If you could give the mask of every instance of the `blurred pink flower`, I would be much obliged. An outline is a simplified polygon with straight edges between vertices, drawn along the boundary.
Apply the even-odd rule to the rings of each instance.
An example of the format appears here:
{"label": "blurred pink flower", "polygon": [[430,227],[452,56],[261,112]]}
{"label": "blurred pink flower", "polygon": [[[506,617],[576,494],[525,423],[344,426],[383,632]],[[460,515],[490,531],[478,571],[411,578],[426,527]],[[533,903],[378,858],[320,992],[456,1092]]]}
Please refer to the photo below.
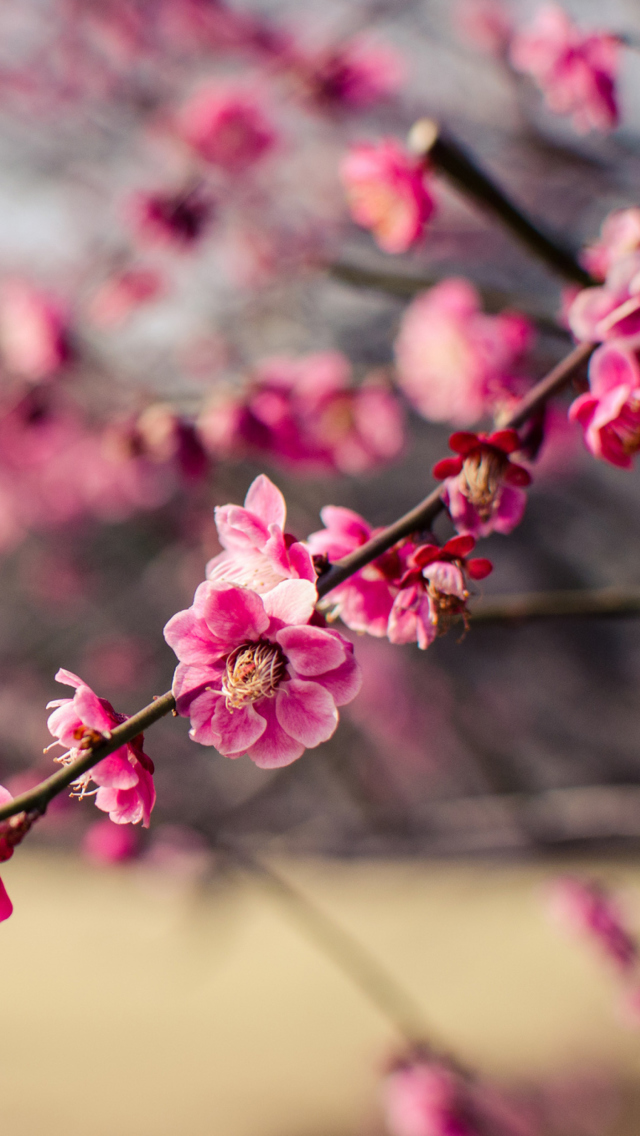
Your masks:
{"label": "blurred pink flower", "polygon": [[[79,796],[86,796],[90,780],[97,785],[95,806],[109,814],[110,820],[117,824],[137,823],[141,820],[146,828],[155,802],[152,761],[143,751],[143,736],[139,735],[116,750],[73,783]],[[56,681],[75,687],[74,697],[49,702],[47,708],[55,708],[47,723],[49,731],[67,751],[58,761],[66,765],[79,756],[81,752],[110,734],[114,727],[127,720],[127,716],[116,712],[107,700],[99,697],[77,676],[61,668],[56,675]]]}
{"label": "blurred pink flower", "polygon": [[311,99],[321,107],[331,108],[340,106],[358,109],[368,107],[396,93],[404,80],[405,68],[402,56],[389,45],[376,43],[361,37],[322,50],[315,55],[300,55],[293,61],[293,70]]}
{"label": "blurred pink flower", "polygon": [[621,342],[605,343],[595,351],[590,361],[589,372],[590,390],[577,398],[570,407],[569,419],[582,425],[586,447],[597,457],[621,468],[632,468],[634,455],[640,450],[640,365],[636,353],[625,348]]}
{"label": "blurred pink flower", "polygon": [[95,863],[108,865],[118,863],[134,858],[138,849],[138,842],[137,831],[128,825],[116,824],[106,818],[95,822],[88,828],[83,837],[81,845],[81,850],[85,857]]}
{"label": "blurred pink flower", "polygon": [[165,282],[161,274],[155,269],[132,268],[110,277],[100,287],[91,300],[88,311],[89,316],[96,325],[105,328],[115,327],[122,323],[141,306],[162,296],[165,290]]}
{"label": "blurred pink flower", "polygon": [[433,468],[434,477],[444,480],[443,499],[458,532],[471,534],[477,539],[494,532],[509,533],[521,521],[526,503],[526,496],[521,489],[530,484],[531,476],[525,468],[511,460],[510,455],[522,447],[516,430],[498,430],[490,435],[459,431],[450,436],[449,445],[459,456],[440,460]]}
{"label": "blurred pink flower", "polygon": [[298,578],[310,581],[315,584],[316,574],[311,555],[305,546],[284,532],[286,517],[286,504],[282,494],[266,475],[259,475],[250,486],[245,499],[244,508],[232,504],[215,508],[215,517],[219,540],[225,550],[209,561],[206,567],[207,579],[219,583],[233,583],[248,587],[259,593],[267,592],[285,579]]}
{"label": "blurred pink flower", "polygon": [[425,1055],[402,1062],[388,1074],[382,1086],[383,1106],[390,1136],[484,1136],[489,1133],[493,1136],[541,1136],[542,1130],[533,1120],[526,1108],[519,1107],[491,1086],[470,1078],[443,1059],[432,1058]]}
{"label": "blurred pink flower", "polygon": [[478,293],[471,283],[461,278],[451,278],[420,294],[410,305],[404,314],[395,347],[399,383],[407,396],[419,412],[429,420],[448,422],[462,426],[472,425],[509,393],[516,383],[515,368],[531,342],[532,330],[529,321],[517,313],[504,313],[493,316],[482,313]]}
{"label": "blurred pink flower", "polygon": [[215,213],[215,207],[211,198],[199,187],[173,193],[149,193],[139,192],[132,195],[126,203],[126,214],[141,243],[167,245],[179,250],[187,250],[195,246],[203,236]]}
{"label": "blurred pink flower", "polygon": [[630,207],[630,208],[615,210],[606,217],[602,225],[599,240],[583,250],[582,262],[592,276],[604,280],[615,262],[628,254],[640,251],[640,207]]}
{"label": "blurred pink flower", "polygon": [[70,356],[67,319],[60,304],[25,280],[13,279],[4,282],[0,288],[0,357],[7,370],[14,375],[36,382],[49,378],[60,369]]}
{"label": "blurred pink flower", "polygon": [[209,83],[197,90],[183,107],[177,119],[177,128],[180,135],[206,162],[219,167],[231,174],[244,174],[271,150],[276,142],[276,133],[262,111],[260,98],[251,91],[221,83]]}
{"label": "blurred pink flower", "polygon": [[511,44],[510,59],[514,68],[531,76],[543,93],[550,110],[561,115],[570,115],[575,129],[582,134],[593,129],[607,131],[617,126],[619,119],[615,85],[619,66],[620,42],[616,36],[606,33],[583,33],[559,6],[550,2],[539,9],[530,27],[514,36]]}
{"label": "blurred pink flower", "polygon": [[191,719],[190,737],[202,744],[215,746],[223,755],[234,758],[246,754],[261,768],[285,766],[299,758],[306,748],[313,748],[333,735],[338,722],[337,706],[351,702],[360,687],[360,674],[351,644],[337,632],[309,625],[317,596],[315,586],[308,580],[286,579],[263,596],[243,587],[205,582],[198,587],[192,608],[176,614],[165,627],[165,638],[181,660],[174,677],[173,689],[179,713]]}
{"label": "blurred pink flower", "polygon": [[569,327],[577,339],[594,342],[621,338],[634,340],[640,336],[640,250],[623,256],[613,261],[608,271],[605,283],[601,286],[586,288],[578,293],[568,311]]}
{"label": "blurred pink flower", "polygon": [[503,0],[456,0],[453,11],[453,22],[455,30],[460,37],[482,53],[500,58],[505,55],[513,32],[513,21],[510,13]]}
{"label": "blurred pink flower", "polygon": [[633,970],[638,962],[638,945],[636,939],[626,927],[622,913],[616,901],[601,884],[594,881],[567,876],[556,880],[549,893],[550,909],[554,917],[568,930],[589,937],[616,967],[625,974]]}
{"label": "blurred pink flower", "polygon": [[364,143],[352,146],[342,162],[340,170],[341,178],[347,194],[351,215],[356,223],[371,230],[379,246],[387,253],[400,253],[406,251],[422,238],[426,224],[434,212],[435,205],[427,184],[427,177],[420,161],[411,155],[394,138],[386,138],[377,143]]}

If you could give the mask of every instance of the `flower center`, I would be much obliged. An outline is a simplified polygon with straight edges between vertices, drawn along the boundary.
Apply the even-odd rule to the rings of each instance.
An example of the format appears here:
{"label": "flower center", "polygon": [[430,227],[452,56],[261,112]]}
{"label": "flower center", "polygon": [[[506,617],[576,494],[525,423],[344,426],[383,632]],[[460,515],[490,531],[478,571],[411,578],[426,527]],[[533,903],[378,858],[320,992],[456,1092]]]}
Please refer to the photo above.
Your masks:
{"label": "flower center", "polygon": [[438,636],[446,634],[458,617],[462,617],[465,630],[469,630],[469,613],[466,603],[469,593],[465,590],[462,596],[441,591],[437,587],[433,581],[427,581],[427,592],[431,601],[434,619]]}
{"label": "flower center", "polygon": [[478,512],[483,521],[489,519],[493,510],[497,495],[501,487],[506,461],[505,457],[492,450],[481,449],[471,454],[464,460],[463,469],[464,480],[461,488],[463,493]]}
{"label": "flower center", "polygon": [[229,710],[241,708],[248,703],[252,703],[262,698],[271,698],[286,675],[287,660],[278,644],[266,641],[243,643],[233,650],[226,660],[226,673],[222,683],[222,691],[226,698],[226,705]]}
{"label": "flower center", "polygon": [[611,424],[612,433],[617,437],[625,454],[632,455],[640,450],[640,402],[636,397],[631,396],[615,422]]}

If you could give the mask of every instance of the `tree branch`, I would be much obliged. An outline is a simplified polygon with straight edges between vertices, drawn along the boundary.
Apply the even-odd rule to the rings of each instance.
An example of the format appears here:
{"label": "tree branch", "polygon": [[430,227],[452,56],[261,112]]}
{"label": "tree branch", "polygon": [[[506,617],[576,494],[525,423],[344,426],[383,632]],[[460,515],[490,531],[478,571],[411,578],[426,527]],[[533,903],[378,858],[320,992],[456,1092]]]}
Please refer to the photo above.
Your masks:
{"label": "tree branch", "polygon": [[470,606],[470,613],[474,626],[501,623],[515,623],[538,619],[564,617],[627,617],[640,616],[640,588],[619,588],[613,587],[593,590],[564,590],[508,596],[494,596]]}

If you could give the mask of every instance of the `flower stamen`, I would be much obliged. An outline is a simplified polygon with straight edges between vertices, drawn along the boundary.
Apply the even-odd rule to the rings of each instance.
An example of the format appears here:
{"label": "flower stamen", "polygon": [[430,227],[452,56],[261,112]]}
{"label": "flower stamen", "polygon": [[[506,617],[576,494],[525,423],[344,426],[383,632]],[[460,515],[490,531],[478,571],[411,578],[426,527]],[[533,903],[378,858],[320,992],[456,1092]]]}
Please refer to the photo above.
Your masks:
{"label": "flower stamen", "polygon": [[262,698],[272,698],[286,674],[287,660],[278,644],[264,641],[239,644],[226,659],[226,672],[221,688],[226,700],[227,710],[239,709]]}

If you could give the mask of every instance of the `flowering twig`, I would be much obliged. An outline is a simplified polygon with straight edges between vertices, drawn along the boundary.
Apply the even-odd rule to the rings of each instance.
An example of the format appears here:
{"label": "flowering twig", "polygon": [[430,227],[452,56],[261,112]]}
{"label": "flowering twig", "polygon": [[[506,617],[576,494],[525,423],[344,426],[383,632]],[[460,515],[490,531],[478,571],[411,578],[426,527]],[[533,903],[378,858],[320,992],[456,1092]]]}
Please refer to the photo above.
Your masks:
{"label": "flowering twig", "polygon": [[567,616],[587,617],[624,616],[640,616],[640,588],[625,589],[612,587],[599,589],[561,590],[510,596],[492,597],[469,609],[475,624],[488,624]]}
{"label": "flowering twig", "polygon": [[[332,564],[317,582],[318,594],[321,598],[357,571],[389,549],[400,540],[415,532],[428,529],[433,521],[444,508],[441,486],[437,486],[424,500],[394,523],[346,556]],[[517,428],[553,395],[561,390],[570,380],[575,371],[586,362],[597,345],[590,343],[581,343],[575,348],[527,393],[507,419],[498,423],[501,429]]]}
{"label": "flowering twig", "polygon": [[22,812],[45,812],[48,804],[55,796],[103,759],[134,738],[158,720],[175,709],[175,700],[173,694],[169,691],[129,718],[98,743],[92,746],[81,756],[30,790],[16,797],[0,807],[0,821]]}
{"label": "flowering twig", "polygon": [[425,118],[415,123],[409,135],[409,143],[414,152],[432,167],[443,173],[459,188],[496,216],[537,256],[568,280],[584,287],[596,283],[568,249],[537,227],[476,164],[455,140],[444,135],[436,122]]}

